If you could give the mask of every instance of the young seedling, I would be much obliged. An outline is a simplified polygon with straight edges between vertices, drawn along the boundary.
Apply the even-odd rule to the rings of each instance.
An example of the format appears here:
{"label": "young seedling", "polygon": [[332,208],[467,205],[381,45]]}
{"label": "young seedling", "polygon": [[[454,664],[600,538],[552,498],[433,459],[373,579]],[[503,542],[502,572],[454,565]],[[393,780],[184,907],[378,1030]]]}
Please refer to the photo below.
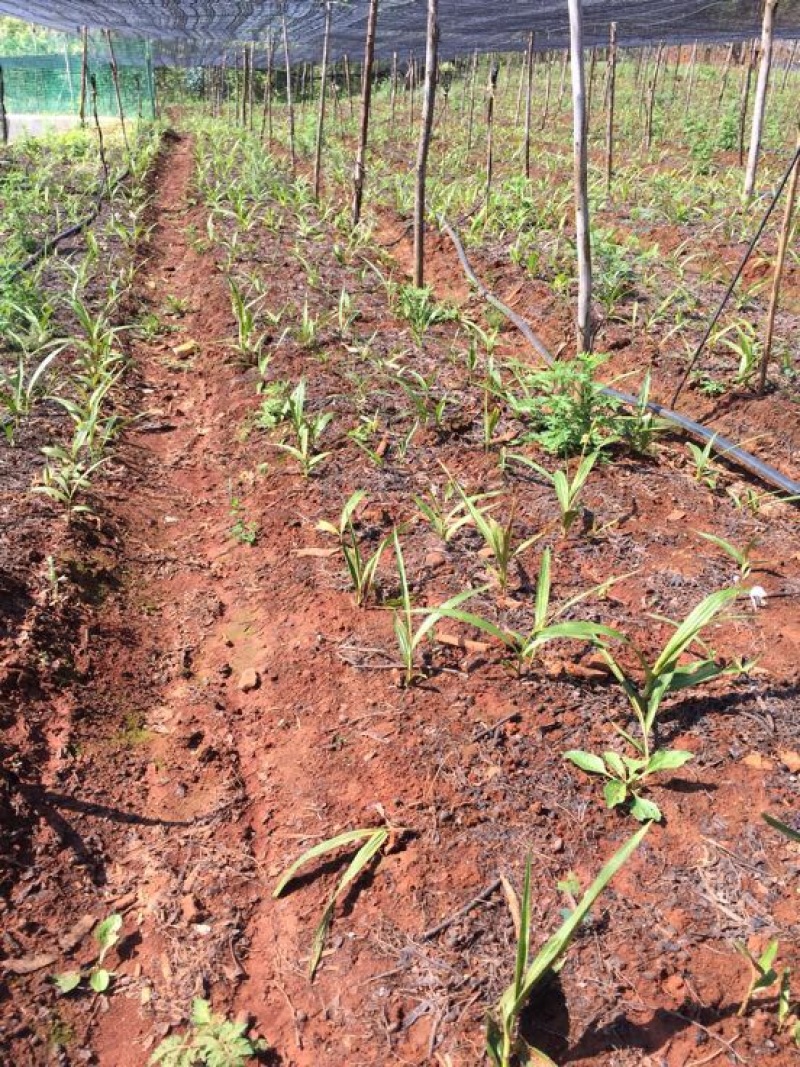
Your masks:
{"label": "young seedling", "polygon": [[275,446],[293,456],[299,462],[304,477],[308,478],[319,465],[329,456],[330,452],[315,452],[320,438],[333,418],[332,413],[308,414],[305,409],[306,391],[305,379],[301,379],[290,395],[287,404],[287,413],[295,433],[297,444],[280,443]]}
{"label": "young seedling", "polygon": [[494,574],[502,592],[506,592],[508,588],[510,567],[513,561],[541,537],[541,533],[535,535],[514,546],[514,534],[516,499],[512,504],[511,512],[506,523],[501,523],[490,514],[489,508],[479,508],[474,502],[474,498],[469,497],[455,479],[446,472],[453,482],[457,491],[461,497],[465,507],[494,561]]}
{"label": "young seedling", "polygon": [[664,697],[743,668],[721,666],[708,656],[682,666],[679,661],[699,638],[701,633],[737,595],[737,589],[722,589],[704,599],[677,628],[654,663],[649,665],[641,651],[631,646],[645,675],[641,684],[626,673],[604,644],[600,650],[612,673],[624,690],[639,728],[639,738],[616,725],[616,730],[635,752],[635,757],[622,756],[610,750],[601,756],[581,750],[570,750],[563,755],[582,770],[605,778],[604,796],[607,807],[613,808],[629,802],[631,814],[640,821],[661,819],[661,811],[654,802],[641,796],[640,792],[649,777],[661,771],[678,769],[694,757],[690,751],[653,748],[657,717]]}
{"label": "young seedling", "polygon": [[574,640],[599,645],[604,640],[624,640],[623,635],[612,628],[592,621],[578,620],[557,621],[568,611],[578,603],[593,595],[604,595],[612,584],[620,579],[611,579],[569,599],[555,609],[551,608],[551,552],[547,548],[542,554],[536,589],[534,624],[530,632],[522,633],[501,627],[479,616],[456,609],[447,611],[448,616],[473,626],[498,639],[514,653],[517,669],[517,674],[521,675],[526,665],[530,666],[541,648],[547,643],[558,640]]}
{"label": "young seedling", "polygon": [[531,960],[531,860],[527,858],[522,898],[519,908],[519,930],[514,977],[487,1021],[486,1050],[493,1067],[511,1067],[515,1063],[551,1063],[544,1053],[528,1046],[518,1031],[519,1020],[536,990],[551,974],[563,965],[564,958],[575,936],[593,904],[640,844],[650,828],[649,823],[639,829],[608,861],[557,931]]}
{"label": "young seedling", "polygon": [[[472,521],[471,515],[466,511],[463,501],[459,501],[452,507],[447,507],[455,492],[455,487],[452,481],[448,481],[441,493],[437,486],[431,485],[427,492],[427,498],[414,495],[413,499],[422,516],[427,520],[438,537],[446,544],[450,542],[459,530]],[[498,495],[500,491],[493,491],[488,493],[478,494],[470,498],[475,505]]]}
{"label": "young seedling", "polygon": [[794,1042],[800,1047],[800,1005],[792,999],[791,984],[792,970],[788,967],[776,970],[775,963],[779,948],[779,939],[771,939],[762,953],[755,955],[742,940],[736,940],[733,945],[749,964],[750,970],[750,980],[743,1000],[737,1013],[739,1017],[744,1016],[755,994],[767,990],[775,988],[777,993],[777,1021],[779,1031],[790,1029]]}
{"label": "young seedling", "polygon": [[45,376],[51,364],[61,350],[60,348],[43,358],[29,373],[25,354],[20,352],[14,371],[7,373],[0,368],[0,408],[5,408],[7,414],[2,423],[3,430],[9,443],[13,445],[15,433],[20,419],[30,413],[37,398],[42,393]]}
{"label": "young seedling", "polygon": [[269,1047],[265,1041],[248,1037],[249,1021],[231,1021],[223,1016],[214,1014],[208,1001],[201,998],[195,998],[192,1007],[189,1032],[184,1035],[172,1035],[164,1039],[157,1047],[148,1061],[149,1067],[244,1067],[259,1053],[267,1051]]}
{"label": "young seedling", "polygon": [[523,464],[534,470],[553,486],[560,509],[560,516],[563,535],[566,537],[575,521],[581,515],[582,509],[578,504],[579,499],[587,480],[599,457],[599,451],[594,451],[583,457],[571,479],[568,470],[551,472],[527,457],[511,453],[507,458]]}
{"label": "young seedling", "polygon": [[322,842],[305,851],[282,875],[272,894],[274,899],[278,899],[301,868],[310,862],[346,846],[361,844],[330,896],[314,933],[309,964],[309,977],[313,980],[321,959],[327,934],[331,924],[336,903],[382,850],[392,834],[397,832],[393,827],[385,827],[349,831]]}
{"label": "young seedling", "polygon": [[99,994],[107,991],[113,978],[113,974],[102,966],[108,952],[119,940],[119,933],[124,922],[120,914],[114,913],[101,922],[94,931],[94,937],[99,947],[99,953],[93,965],[87,970],[65,972],[54,976],[56,987],[61,994],[67,994],[76,989],[86,980],[90,989]]}
{"label": "young seedling", "polygon": [[[400,652],[404,674],[403,679],[405,686],[410,687],[420,678],[424,676],[416,666],[416,650],[443,617],[457,617],[456,612],[459,606],[483,590],[465,590],[435,608],[429,609],[413,609],[411,600],[404,558],[396,528],[392,534],[400,584],[400,609],[395,609],[393,621],[395,634]],[[423,621],[415,630],[414,615],[424,615]]]}
{"label": "young seedling", "polygon": [[697,531],[698,535],[718,547],[736,563],[739,569],[739,578],[744,581],[751,573],[755,562],[752,557],[752,553],[757,543],[757,538],[750,539],[742,549],[724,539],[713,534]]}
{"label": "young seedling", "polygon": [[355,594],[357,606],[362,606],[374,588],[375,576],[381,557],[391,537],[385,536],[380,540],[374,553],[370,556],[363,555],[353,523],[353,515],[366,497],[365,491],[359,489],[348,499],[343,508],[337,525],[321,519],[317,524],[317,529],[336,538],[342,550]]}
{"label": "young seedling", "polygon": [[256,362],[260,354],[266,334],[258,331],[256,323],[255,310],[263,301],[265,296],[257,296],[250,300],[246,299],[243,292],[234,280],[229,277],[228,281],[231,299],[231,306],[237,325],[237,339],[232,344],[237,353],[249,362]]}
{"label": "young seedling", "polygon": [[255,521],[247,522],[245,518],[244,504],[240,498],[231,493],[230,498],[230,515],[235,520],[229,531],[232,538],[239,543],[253,546],[257,541],[259,532],[258,525]]}

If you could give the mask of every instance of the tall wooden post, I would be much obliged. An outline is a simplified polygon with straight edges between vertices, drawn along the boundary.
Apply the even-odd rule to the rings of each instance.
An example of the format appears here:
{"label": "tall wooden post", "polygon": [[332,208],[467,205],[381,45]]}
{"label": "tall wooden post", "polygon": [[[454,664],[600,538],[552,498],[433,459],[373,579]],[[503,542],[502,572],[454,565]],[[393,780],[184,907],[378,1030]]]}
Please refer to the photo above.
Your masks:
{"label": "tall wooden post", "polygon": [[732,41],[728,47],[722,73],[721,81],[717,101],[717,108],[721,107],[725,92],[729,75],[734,49],[734,45]]}
{"label": "tall wooden post", "polygon": [[81,129],[85,128],[86,122],[86,105],[87,91],[88,69],[88,29],[84,26],[81,31],[82,50],[81,67],[80,100],[79,98],[79,117]]}
{"label": "tall wooden post", "polygon": [[606,193],[610,195],[613,173],[614,151],[614,134],[616,90],[617,42],[617,23],[613,21],[610,25],[609,40],[609,64],[608,97],[606,132],[606,166],[605,170],[606,184]]}
{"label": "tall wooden post", "polygon": [[532,103],[534,48],[535,36],[532,30],[529,34],[526,61],[526,98],[524,144],[524,169],[526,178],[529,179],[531,170],[530,161],[531,137]]}
{"label": "tall wooden post", "polygon": [[373,68],[378,7],[378,0],[370,0],[370,4],[365,43],[365,54],[362,72],[362,101],[359,144],[354,169],[354,183],[352,213],[352,223],[354,227],[358,225],[361,216],[365,178],[365,163],[369,126],[372,85],[372,72]]}
{"label": "tall wooden post", "polygon": [[109,56],[112,79],[114,85],[119,117],[126,151],[130,154],[130,147],[127,135],[124,112],[119,79],[119,73],[113,46],[111,31],[107,29],[106,34],[109,50]]}
{"label": "tall wooden post", "polygon": [[545,92],[540,127],[543,131],[546,126],[549,114],[552,83],[552,73],[554,54],[550,49],[547,54]]}
{"label": "tall wooden post", "polygon": [[319,201],[321,181],[321,165],[324,131],[328,68],[331,18],[331,5],[330,0],[323,0],[324,6],[324,15],[323,48],[320,81],[319,109],[315,153],[314,176],[314,197]]}
{"label": "tall wooden post", "polygon": [[764,392],[774,333],[774,329],[781,283],[792,226],[792,221],[798,187],[798,178],[800,174],[800,129],[799,127],[794,165],[788,188],[785,210],[779,242],[774,272],[764,345],[759,372],[759,392]]}
{"label": "tall wooden post", "polygon": [[2,64],[0,64],[0,142],[4,145],[8,144],[9,138],[9,127],[7,113],[5,103],[5,91],[4,78]]}
{"label": "tall wooden post", "polygon": [[592,274],[588,187],[588,157],[585,73],[583,47],[583,14],[581,0],[568,0],[570,23],[570,46],[572,75],[575,213],[579,287],[577,325],[577,338],[578,352],[590,352],[592,345],[591,309],[592,293]]}
{"label": "tall wooden post", "polygon": [[743,72],[740,102],[738,149],[738,160],[741,167],[744,162],[744,138],[750,91],[758,44],[755,38],[752,42],[748,60]]}
{"label": "tall wooden post", "polygon": [[284,51],[288,116],[291,166],[293,173],[296,167],[295,122],[292,87],[292,76],[289,47],[288,30],[285,5],[282,11],[282,24]]}
{"label": "tall wooden post", "polygon": [[658,80],[664,48],[663,42],[660,42],[656,54],[656,58],[652,78],[649,87],[645,132],[645,136],[644,140],[646,149],[650,150],[652,143],[653,121],[655,103]]}
{"label": "tall wooden post", "polygon": [[421,289],[424,284],[424,259],[425,203],[427,164],[434,114],[437,77],[439,28],[438,19],[438,0],[428,0],[428,11],[424,98],[420,137],[416,167],[416,179],[414,225],[414,286]]}
{"label": "tall wooden post", "polygon": [[398,75],[398,59],[397,52],[393,51],[392,55],[391,78],[390,116],[390,120],[392,131],[394,128],[396,113],[396,106]]}
{"label": "tall wooden post", "polygon": [[779,0],[765,0],[761,42],[761,56],[754,102],[753,118],[750,145],[744,183],[744,198],[749,201],[753,196],[762,135],[768,85],[772,59],[773,43],[774,17]]}
{"label": "tall wooden post", "polygon": [[467,153],[471,152],[474,124],[474,116],[476,85],[477,78],[478,56],[477,48],[473,53],[470,86],[468,120]]}
{"label": "tall wooden post", "polygon": [[486,209],[488,213],[493,175],[493,151],[495,95],[499,73],[499,65],[493,61],[489,69],[489,77],[487,85],[487,142],[486,165],[486,180],[485,193]]}

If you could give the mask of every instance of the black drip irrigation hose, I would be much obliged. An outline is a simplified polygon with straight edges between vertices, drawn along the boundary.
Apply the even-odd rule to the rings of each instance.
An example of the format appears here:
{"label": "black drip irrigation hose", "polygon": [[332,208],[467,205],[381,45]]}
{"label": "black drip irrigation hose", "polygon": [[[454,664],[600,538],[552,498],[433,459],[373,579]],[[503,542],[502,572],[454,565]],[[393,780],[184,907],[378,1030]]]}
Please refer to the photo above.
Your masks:
{"label": "black drip irrigation hose", "polygon": [[[740,466],[756,477],[777,489],[794,497],[800,496],[800,484],[741,448],[733,442],[699,423],[652,400],[646,404],[647,409],[665,421],[679,428],[692,437],[710,445],[713,451],[730,463]],[[501,301],[478,279],[467,257],[458,235],[444,217],[439,218],[440,227],[452,241],[465,274],[484,298],[513,323],[548,366],[553,366],[556,360],[524,319]],[[637,409],[641,406],[639,398],[631,394],[608,387],[602,387],[601,394],[619,402],[624,406]]]}
{"label": "black drip irrigation hose", "polygon": [[104,186],[87,215],[69,227],[53,236],[47,238],[29,257],[16,267],[2,280],[6,283],[11,283],[41,260],[52,252],[64,241],[80,233],[96,220],[106,199],[110,199],[119,187],[130,176],[130,168],[126,168],[119,176],[110,187]]}

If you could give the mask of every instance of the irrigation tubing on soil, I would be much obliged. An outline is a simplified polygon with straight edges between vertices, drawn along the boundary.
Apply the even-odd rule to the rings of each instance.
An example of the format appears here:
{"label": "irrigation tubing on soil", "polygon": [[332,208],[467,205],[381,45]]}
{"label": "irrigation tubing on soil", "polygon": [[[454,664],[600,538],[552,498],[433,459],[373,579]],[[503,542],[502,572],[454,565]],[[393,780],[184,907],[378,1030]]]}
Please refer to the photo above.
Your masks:
{"label": "irrigation tubing on soil", "polygon": [[80,233],[95,221],[106,199],[109,199],[130,174],[130,169],[126,168],[119,176],[110,187],[103,185],[103,189],[86,215],[75,223],[51,237],[46,238],[42,243],[26,260],[10,271],[4,280],[8,283],[12,282],[57,248],[64,241]]}
{"label": "irrigation tubing on soil", "polygon": [[[800,497],[800,484],[741,448],[727,438],[699,423],[654,401],[646,403],[647,409],[692,437],[710,444],[712,450],[729,463],[740,466],[756,477],[793,497]],[[452,241],[465,274],[482,296],[516,326],[531,346],[550,367],[557,361],[525,320],[512,309],[502,302],[476,275],[467,257],[459,235],[442,215],[439,220],[440,227]],[[602,394],[615,400],[627,407],[638,408],[642,405],[637,396],[609,387],[602,387]]]}

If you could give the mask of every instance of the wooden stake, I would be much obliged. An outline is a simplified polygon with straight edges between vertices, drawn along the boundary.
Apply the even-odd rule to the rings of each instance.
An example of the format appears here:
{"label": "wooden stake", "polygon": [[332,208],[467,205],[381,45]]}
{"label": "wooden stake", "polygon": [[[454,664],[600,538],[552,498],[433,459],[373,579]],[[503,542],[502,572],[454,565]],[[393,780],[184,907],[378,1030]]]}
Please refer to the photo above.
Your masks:
{"label": "wooden stake", "polygon": [[676,62],[673,77],[671,91],[671,98],[673,101],[676,93],[678,79],[682,60],[682,45],[679,43],[677,50]]}
{"label": "wooden stake", "polygon": [[526,178],[530,179],[530,158],[531,136],[532,102],[533,72],[533,63],[535,36],[533,30],[529,33],[526,60],[526,98],[524,144],[524,170]]}
{"label": "wooden stake", "polygon": [[319,201],[321,182],[321,164],[324,133],[329,51],[331,20],[331,5],[330,0],[324,0],[324,21],[322,61],[320,79],[319,109],[315,152],[314,175],[314,191],[315,199]]}
{"label": "wooden stake", "polygon": [[5,93],[4,78],[2,64],[0,64],[0,141],[4,145],[8,144],[9,138],[9,126],[7,113],[5,103]]}
{"label": "wooden stake", "polygon": [[398,79],[398,59],[397,52],[393,51],[392,56],[391,79],[390,119],[391,129],[394,129],[396,113],[396,103]]}
{"label": "wooden stake", "polygon": [[493,62],[489,70],[489,77],[487,85],[487,110],[486,114],[487,128],[486,184],[485,189],[485,206],[488,213],[493,175],[493,142],[495,94],[499,73],[499,65]]}
{"label": "wooden stake", "polygon": [[80,126],[83,130],[86,124],[85,117],[87,88],[88,68],[88,31],[87,27],[83,27],[81,31],[82,46],[81,75],[79,111]]}
{"label": "wooden stake", "polygon": [[687,113],[690,107],[694,89],[696,69],[696,63],[698,47],[698,43],[696,40],[693,45],[690,62],[687,92],[685,100],[685,109]]}
{"label": "wooden stake", "polygon": [[264,78],[262,108],[262,118],[260,136],[262,144],[264,140],[268,126],[269,124],[270,144],[272,139],[271,109],[272,87],[272,63],[273,41],[272,32],[270,31],[268,39],[267,50],[267,64]]}
{"label": "wooden stake", "polygon": [[558,111],[562,109],[565,92],[567,67],[569,58],[569,51],[568,49],[563,52],[558,102]]}
{"label": "wooden stake", "polygon": [[722,104],[729,75],[734,49],[734,45],[732,41],[728,47],[722,73],[720,88],[717,100],[717,107],[720,108]]}
{"label": "wooden stake", "polygon": [[127,135],[119,78],[119,73],[113,46],[111,31],[107,29],[106,34],[109,49],[110,65],[112,80],[114,85],[119,117],[125,146],[127,153],[130,154],[130,147]]}
{"label": "wooden stake", "polygon": [[744,138],[750,90],[757,51],[758,43],[754,38],[752,42],[748,61],[743,71],[742,86],[740,100],[738,155],[739,166],[744,165]]}
{"label": "wooden stake", "polygon": [[470,90],[468,120],[467,153],[471,152],[473,135],[474,119],[474,111],[477,75],[478,59],[478,53],[476,48],[473,54]]}
{"label": "wooden stake", "polygon": [[98,142],[99,154],[104,175],[104,184],[107,192],[109,189],[109,170],[105,153],[104,140],[102,128],[99,117],[97,100],[98,96],[96,78],[93,72],[90,76],[90,83],[93,115],[98,136]]}
{"label": "wooden stake", "polygon": [[289,133],[291,166],[293,174],[296,168],[295,123],[292,89],[292,73],[291,69],[286,11],[284,6],[282,13],[282,23],[285,65],[287,102],[289,125]]}
{"label": "wooden stake", "polygon": [[761,42],[761,56],[755,96],[750,146],[744,184],[744,198],[750,201],[754,192],[763,126],[769,78],[771,67],[773,48],[774,17],[778,0],[765,0]]}
{"label": "wooden stake", "polygon": [[523,56],[520,71],[514,125],[518,127],[520,119],[523,94],[527,80],[529,56],[527,47]]}
{"label": "wooden stake", "polygon": [[608,91],[607,123],[606,130],[606,191],[609,196],[613,177],[615,105],[617,52],[617,23],[613,21],[610,25],[609,42],[609,68]]}
{"label": "wooden stake", "polygon": [[255,45],[252,41],[249,46],[249,62],[248,66],[249,70],[248,85],[248,127],[251,133],[253,130],[253,121],[255,90],[254,86],[255,80],[254,71],[255,49]]}
{"label": "wooden stake", "polygon": [[345,88],[349,103],[350,115],[350,119],[353,120],[354,116],[354,108],[351,84],[351,78],[349,58],[346,53],[343,58],[345,79]]}
{"label": "wooden stake", "polygon": [[783,222],[779,240],[771,293],[764,344],[759,373],[759,392],[764,393],[768,367],[774,335],[774,329],[781,283],[792,226],[792,222],[798,187],[798,178],[800,174],[800,127],[798,131],[795,162],[789,184]]}
{"label": "wooden stake", "polygon": [[781,85],[781,91],[785,90],[787,85],[789,76],[794,67],[794,63],[798,45],[798,41],[794,40],[792,44],[788,59],[784,69],[782,82]]}
{"label": "wooden stake", "polygon": [[649,151],[652,145],[653,119],[657,85],[664,48],[663,42],[659,42],[652,78],[649,87],[645,133],[645,148]]}
{"label": "wooden stake", "polygon": [[370,0],[365,46],[365,55],[362,73],[362,101],[359,144],[354,169],[354,184],[352,214],[353,227],[357,226],[361,217],[365,177],[365,163],[369,125],[376,29],[377,25],[378,0]]}
{"label": "wooden stake", "polygon": [[577,347],[579,352],[591,352],[592,342],[591,313],[592,283],[591,243],[589,221],[586,91],[583,46],[583,16],[581,0],[568,0],[570,23],[570,42],[572,77],[573,117],[575,217],[579,288],[577,326]]}
{"label": "wooden stake", "polygon": [[587,116],[587,127],[590,120],[591,114],[593,93],[597,59],[597,50],[594,45],[591,50],[590,59],[590,68],[587,93],[587,102],[586,106]]}
{"label": "wooden stake", "polygon": [[552,82],[552,71],[554,54],[551,49],[547,55],[545,94],[541,122],[540,128],[544,131],[549,115]]}
{"label": "wooden stake", "polygon": [[428,12],[425,75],[425,88],[420,138],[416,166],[416,182],[414,224],[414,286],[421,289],[424,284],[425,193],[426,187],[427,163],[434,115],[437,74],[439,29],[438,18],[438,0],[428,0]]}

